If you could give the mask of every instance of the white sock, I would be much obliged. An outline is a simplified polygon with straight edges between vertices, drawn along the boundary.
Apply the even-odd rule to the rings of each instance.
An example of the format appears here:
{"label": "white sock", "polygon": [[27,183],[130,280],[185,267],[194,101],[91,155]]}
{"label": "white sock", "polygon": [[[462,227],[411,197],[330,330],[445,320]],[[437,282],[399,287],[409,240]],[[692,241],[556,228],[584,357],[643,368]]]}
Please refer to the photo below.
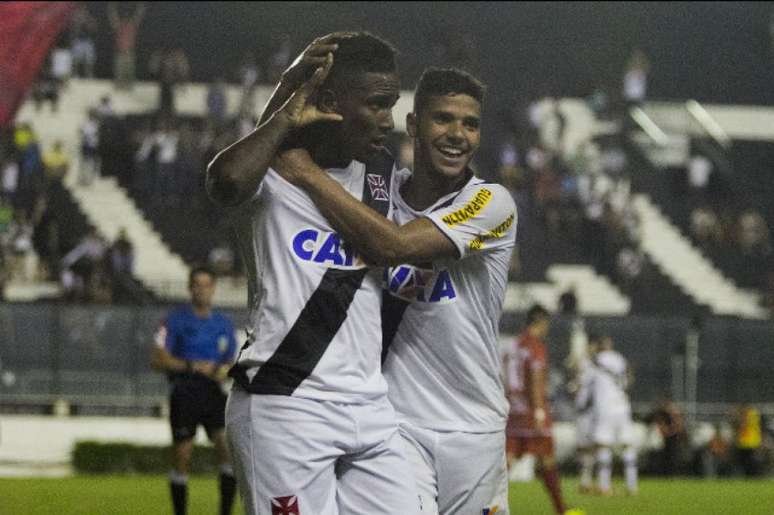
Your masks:
{"label": "white sock", "polygon": [[611,487],[612,459],[612,451],[608,448],[602,448],[597,451],[598,475],[598,485],[601,491],[609,491]]}
{"label": "white sock", "polygon": [[623,454],[626,487],[629,492],[637,492],[637,481],[638,477],[637,462],[637,452],[632,448],[626,448]]}
{"label": "white sock", "polygon": [[224,474],[225,475],[234,476],[233,466],[229,463],[225,463],[225,464],[220,465],[220,473]]}
{"label": "white sock", "polygon": [[181,474],[174,470],[171,470],[169,474],[169,479],[171,483],[176,484],[182,485],[186,485],[189,477],[185,474]]}
{"label": "white sock", "polygon": [[583,452],[580,456],[580,463],[581,467],[580,476],[580,485],[584,488],[590,488],[593,483],[593,479],[594,457],[593,452]]}

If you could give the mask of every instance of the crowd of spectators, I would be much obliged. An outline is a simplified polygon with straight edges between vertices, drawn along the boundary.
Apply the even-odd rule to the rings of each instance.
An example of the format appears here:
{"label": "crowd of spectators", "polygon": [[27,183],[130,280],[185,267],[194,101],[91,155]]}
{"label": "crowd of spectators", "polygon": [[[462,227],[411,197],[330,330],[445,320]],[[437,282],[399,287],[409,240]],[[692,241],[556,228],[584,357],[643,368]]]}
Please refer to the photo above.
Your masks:
{"label": "crowd of spectators", "polygon": [[715,421],[708,433],[686,427],[682,411],[668,396],[657,401],[651,413],[646,416],[644,421],[657,435],[661,443],[643,457],[645,470],[655,475],[669,477],[674,476],[695,475],[710,479],[721,477],[758,477],[769,472],[774,464],[772,429],[757,407],[747,403],[738,405],[722,420]]}
{"label": "crowd of spectators", "polygon": [[618,135],[588,141],[573,149],[568,148],[565,136],[566,119],[558,100],[546,96],[536,100],[527,106],[524,117],[524,126],[516,128],[501,146],[499,154],[499,179],[511,190],[519,210],[520,224],[537,223],[546,228],[543,236],[550,241],[573,245],[580,250],[584,260],[594,265],[597,270],[628,284],[639,279],[645,265],[637,243],[640,236],[639,220],[631,202],[631,188],[627,158]]}
{"label": "crowd of spectators", "polygon": [[42,148],[36,133],[29,123],[18,123],[0,134],[0,264],[0,294],[8,283],[61,282],[66,298],[81,301],[105,302],[113,299],[114,289],[119,291],[119,300],[131,300],[137,284],[123,284],[131,281],[133,263],[131,247],[124,233],[115,241],[109,254],[98,251],[95,241],[101,237],[93,230],[79,243],[75,205],[68,205],[68,196],[63,185],[66,176],[72,172],[72,159],[61,141],[55,141],[47,148]]}

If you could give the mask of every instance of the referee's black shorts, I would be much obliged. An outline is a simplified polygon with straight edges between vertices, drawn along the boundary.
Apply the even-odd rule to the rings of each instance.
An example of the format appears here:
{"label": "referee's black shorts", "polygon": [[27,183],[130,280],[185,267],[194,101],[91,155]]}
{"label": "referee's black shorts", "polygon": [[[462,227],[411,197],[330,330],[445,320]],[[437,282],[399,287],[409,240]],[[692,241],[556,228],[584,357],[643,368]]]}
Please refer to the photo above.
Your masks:
{"label": "referee's black shorts", "polygon": [[170,396],[170,424],[174,443],[194,438],[199,423],[203,426],[211,441],[215,432],[225,427],[225,412],[226,396],[217,382],[198,374],[181,374],[172,378],[172,386]]}

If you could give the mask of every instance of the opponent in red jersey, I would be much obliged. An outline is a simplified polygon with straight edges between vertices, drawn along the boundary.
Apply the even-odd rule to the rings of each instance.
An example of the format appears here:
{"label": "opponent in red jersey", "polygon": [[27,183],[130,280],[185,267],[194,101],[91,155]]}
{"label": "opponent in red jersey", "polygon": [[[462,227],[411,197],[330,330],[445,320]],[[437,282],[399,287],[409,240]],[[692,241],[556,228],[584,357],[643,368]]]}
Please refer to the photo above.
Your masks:
{"label": "opponent in red jersey", "polygon": [[527,454],[534,454],[538,460],[541,477],[550,496],[556,513],[578,513],[573,510],[567,511],[561,494],[558,470],[555,462],[550,409],[546,395],[547,355],[544,339],[548,333],[550,325],[550,316],[547,310],[537,303],[527,311],[526,328],[511,345],[506,355],[505,361],[508,395],[511,407],[507,427],[507,457],[509,466],[514,458],[518,459]]}

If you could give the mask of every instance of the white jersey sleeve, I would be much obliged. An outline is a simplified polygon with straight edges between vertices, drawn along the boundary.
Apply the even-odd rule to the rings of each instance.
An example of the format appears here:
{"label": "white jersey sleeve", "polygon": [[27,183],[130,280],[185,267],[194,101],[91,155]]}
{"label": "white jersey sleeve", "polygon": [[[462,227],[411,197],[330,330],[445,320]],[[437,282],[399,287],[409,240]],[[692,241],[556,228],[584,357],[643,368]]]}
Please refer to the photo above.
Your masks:
{"label": "white jersey sleeve", "polygon": [[511,246],[515,237],[517,214],[515,203],[507,190],[500,185],[488,183],[480,183],[472,187],[466,187],[450,204],[425,215],[456,245],[460,259],[474,253]]}

